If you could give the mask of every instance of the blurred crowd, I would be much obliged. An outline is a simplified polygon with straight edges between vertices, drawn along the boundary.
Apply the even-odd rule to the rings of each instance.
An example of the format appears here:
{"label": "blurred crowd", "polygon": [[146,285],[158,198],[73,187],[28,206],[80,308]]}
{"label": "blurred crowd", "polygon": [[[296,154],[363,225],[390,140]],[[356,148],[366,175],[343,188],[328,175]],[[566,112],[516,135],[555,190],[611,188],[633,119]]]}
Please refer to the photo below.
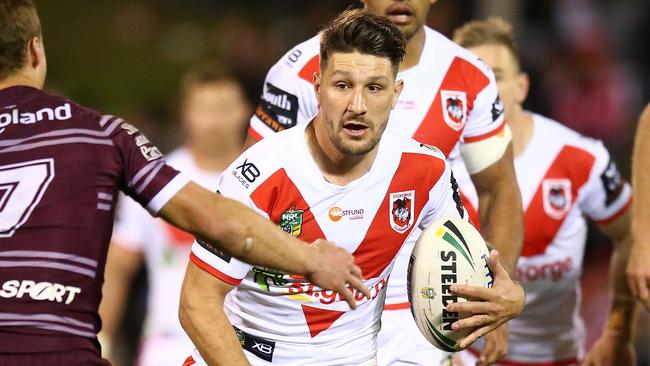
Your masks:
{"label": "blurred crowd", "polygon": [[[50,74],[47,89],[65,94],[85,105],[123,116],[146,132],[166,150],[171,151],[187,138],[188,129],[181,127],[181,77],[189,69],[208,60],[218,68],[226,70],[240,82],[250,105],[256,104],[267,69],[291,47],[314,34],[323,23],[342,10],[357,3],[349,0],[312,1],[288,0],[252,0],[239,2],[219,0],[140,0],[125,2],[68,0],[61,2],[38,2],[46,45],[56,51],[49,53]],[[530,72],[533,88],[526,102],[527,107],[563,122],[573,129],[604,141],[625,175],[629,177],[630,154],[637,116],[650,97],[650,53],[644,35],[650,34],[650,2],[643,0],[562,0],[540,1],[503,0],[499,1],[439,0],[433,7],[427,23],[449,37],[456,27],[469,20],[498,15],[512,22],[518,35],[523,69]],[[592,234],[587,248],[583,286],[583,311],[589,327],[588,345],[599,332],[606,314],[607,298],[606,287],[609,246],[600,235]],[[142,269],[136,277],[129,308],[122,322],[123,344],[114,345],[127,364],[134,354],[145,304],[146,270]],[[650,340],[650,330],[647,313],[643,312],[637,338],[640,365],[650,363],[650,354],[646,346]],[[245,119],[241,124],[241,138],[247,125]]]}

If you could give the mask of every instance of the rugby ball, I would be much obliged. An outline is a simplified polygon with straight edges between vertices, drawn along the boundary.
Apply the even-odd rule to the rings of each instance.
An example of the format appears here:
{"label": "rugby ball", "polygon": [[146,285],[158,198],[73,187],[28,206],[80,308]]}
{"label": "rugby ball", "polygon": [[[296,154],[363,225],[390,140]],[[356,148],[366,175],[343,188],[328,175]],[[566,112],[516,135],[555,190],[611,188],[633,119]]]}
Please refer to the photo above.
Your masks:
{"label": "rugby ball", "polygon": [[475,330],[470,328],[452,331],[452,324],[462,318],[469,317],[469,313],[446,312],[446,304],[468,301],[452,293],[449,288],[454,284],[465,284],[486,287],[492,287],[493,275],[489,268],[489,251],[485,242],[479,232],[468,222],[459,217],[446,217],[436,221],[423,231],[414,248],[409,262],[407,283],[409,300],[412,314],[420,331],[431,344],[444,351],[453,352],[462,350],[459,345],[463,338]]}

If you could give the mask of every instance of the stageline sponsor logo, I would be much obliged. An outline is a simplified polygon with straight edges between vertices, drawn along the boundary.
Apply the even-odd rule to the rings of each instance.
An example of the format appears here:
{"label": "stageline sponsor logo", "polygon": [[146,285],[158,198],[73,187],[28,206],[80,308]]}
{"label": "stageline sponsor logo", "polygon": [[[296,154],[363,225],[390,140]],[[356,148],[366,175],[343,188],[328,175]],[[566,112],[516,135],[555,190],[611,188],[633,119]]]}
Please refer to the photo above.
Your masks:
{"label": "stageline sponsor logo", "polygon": [[47,282],[37,282],[30,280],[8,280],[3,283],[0,292],[0,297],[5,298],[22,298],[28,295],[31,299],[41,301],[49,301],[61,303],[70,304],[81,291],[80,287],[69,286],[57,283]]}
{"label": "stageline sponsor logo", "polygon": [[22,112],[15,108],[5,113],[0,113],[0,133],[4,132],[7,126],[14,124],[20,124],[27,125],[46,120],[69,120],[72,116],[70,103],[66,103],[60,106],[51,108],[43,108],[34,112]]}
{"label": "stageline sponsor logo", "polygon": [[329,219],[335,222],[340,221],[343,217],[347,217],[350,220],[356,220],[363,219],[364,209],[358,209],[344,210],[338,207],[332,207],[328,213]]}
{"label": "stageline sponsor logo", "polygon": [[573,268],[573,261],[571,257],[567,256],[566,258],[550,262],[537,265],[532,264],[523,266],[518,266],[516,272],[517,277],[523,282],[532,282],[545,280],[549,280],[555,282],[562,280],[565,274],[568,274]]}
{"label": "stageline sponsor logo", "polygon": [[[458,302],[458,297],[450,291],[450,287],[457,283],[457,274],[456,253],[453,251],[440,251],[440,258],[442,262],[441,267],[441,280],[442,304],[445,308],[449,304]],[[452,324],[459,320],[459,314],[456,312],[449,312],[444,308],[442,314],[443,330],[452,330]]]}

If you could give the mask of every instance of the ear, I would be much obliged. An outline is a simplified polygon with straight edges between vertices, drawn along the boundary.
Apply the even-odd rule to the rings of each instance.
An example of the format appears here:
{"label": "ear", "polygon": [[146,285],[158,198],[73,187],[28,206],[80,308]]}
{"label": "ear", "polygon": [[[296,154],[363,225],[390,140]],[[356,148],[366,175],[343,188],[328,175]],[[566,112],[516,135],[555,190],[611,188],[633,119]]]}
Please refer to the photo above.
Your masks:
{"label": "ear", "polygon": [[28,61],[27,59],[28,66],[34,69],[38,69],[44,67],[46,62],[44,46],[41,37],[37,36],[32,38],[27,45],[27,53]]}
{"label": "ear", "polygon": [[313,75],[313,84],[316,97],[319,102],[320,102],[320,96],[321,80],[321,76],[319,72],[315,72]]}
{"label": "ear", "polygon": [[367,6],[367,0],[359,0],[362,4],[364,7],[365,8],[367,8],[368,4]]}
{"label": "ear", "polygon": [[405,82],[401,79],[400,79],[396,81],[394,88],[394,93],[391,110],[392,109],[394,109],[401,93],[403,89],[404,83]]}
{"label": "ear", "polygon": [[529,75],[524,72],[520,72],[517,78],[517,84],[516,103],[522,104],[526,99],[529,92],[530,84]]}

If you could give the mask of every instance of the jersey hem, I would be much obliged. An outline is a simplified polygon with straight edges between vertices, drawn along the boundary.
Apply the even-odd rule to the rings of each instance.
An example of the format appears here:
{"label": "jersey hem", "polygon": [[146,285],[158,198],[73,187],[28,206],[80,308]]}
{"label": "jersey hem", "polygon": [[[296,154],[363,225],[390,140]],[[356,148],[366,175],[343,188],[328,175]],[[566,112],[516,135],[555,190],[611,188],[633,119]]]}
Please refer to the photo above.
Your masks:
{"label": "jersey hem", "polygon": [[216,269],[205,262],[193,253],[190,253],[190,260],[195,264],[205,271],[224,282],[225,282],[233,286],[239,285],[242,281],[242,279],[237,279],[230,276]]}
{"label": "jersey hem", "polygon": [[628,200],[628,202],[624,205],[617,211],[614,214],[607,218],[598,220],[593,220],[593,222],[599,225],[605,225],[614,221],[619,218],[624,214],[628,211],[627,210],[631,207],[633,201],[633,197],[631,196]]}
{"label": "jersey hem", "polygon": [[481,141],[498,134],[502,132],[506,125],[505,119],[497,129],[496,127],[496,129],[481,135],[474,136],[468,137],[464,137],[463,142],[466,143],[471,143]]}

